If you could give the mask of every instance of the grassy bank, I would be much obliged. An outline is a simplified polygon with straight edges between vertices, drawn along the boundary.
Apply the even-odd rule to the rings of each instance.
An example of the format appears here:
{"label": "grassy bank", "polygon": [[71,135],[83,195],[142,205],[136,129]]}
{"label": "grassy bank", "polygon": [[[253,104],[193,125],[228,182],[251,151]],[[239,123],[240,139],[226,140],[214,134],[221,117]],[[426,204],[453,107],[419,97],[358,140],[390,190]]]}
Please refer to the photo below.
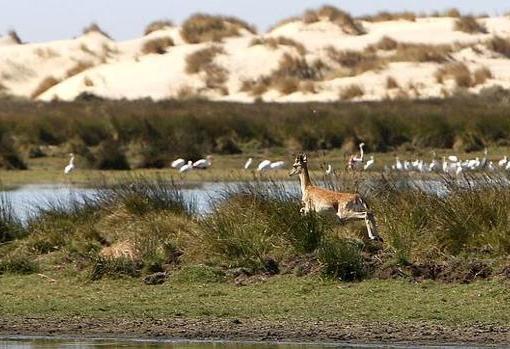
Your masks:
{"label": "grassy bank", "polygon": [[[229,318],[299,319],[333,321],[370,321],[377,322],[388,321],[397,323],[411,321],[441,322],[445,324],[473,324],[479,322],[506,325],[510,323],[510,306],[507,283],[494,281],[469,284],[447,284],[428,282],[419,284],[402,281],[386,281],[374,280],[351,284],[341,283],[316,277],[281,276],[240,287],[230,283],[189,280],[189,271],[181,271],[165,284],[157,286],[147,286],[135,279],[104,280],[91,283],[54,273],[46,275],[56,278],[54,282],[36,275],[30,276],[5,276],[1,279],[0,292],[4,296],[0,306],[3,317],[74,317],[138,319],[145,318],[202,317]],[[38,283],[41,287],[31,287]]]}

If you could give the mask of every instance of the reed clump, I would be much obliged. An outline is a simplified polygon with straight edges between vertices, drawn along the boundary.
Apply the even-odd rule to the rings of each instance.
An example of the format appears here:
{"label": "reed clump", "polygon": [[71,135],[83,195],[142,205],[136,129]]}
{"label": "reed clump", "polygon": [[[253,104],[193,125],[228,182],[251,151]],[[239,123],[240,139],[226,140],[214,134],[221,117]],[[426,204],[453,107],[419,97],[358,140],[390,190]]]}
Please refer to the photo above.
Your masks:
{"label": "reed clump", "polygon": [[211,41],[218,42],[225,38],[239,36],[242,30],[255,34],[256,32],[255,28],[247,23],[239,19],[234,17],[216,16],[199,13],[191,16],[182,25],[181,34],[185,41],[189,43],[199,43]]}

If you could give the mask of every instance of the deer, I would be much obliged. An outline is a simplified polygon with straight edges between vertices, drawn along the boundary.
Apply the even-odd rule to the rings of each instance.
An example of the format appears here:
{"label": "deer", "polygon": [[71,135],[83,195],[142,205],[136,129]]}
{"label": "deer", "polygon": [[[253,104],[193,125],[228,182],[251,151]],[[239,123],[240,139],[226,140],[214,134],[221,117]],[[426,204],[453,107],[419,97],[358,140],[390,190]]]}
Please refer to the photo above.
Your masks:
{"label": "deer", "polygon": [[378,234],[375,218],[364,199],[357,193],[347,193],[337,192],[318,187],[312,184],[308,170],[307,155],[302,153],[296,156],[293,166],[288,176],[299,175],[303,206],[300,211],[303,214],[307,214],[312,211],[319,213],[332,212],[337,216],[342,223],[354,220],[364,220],[366,225],[368,236],[371,240],[375,240],[382,241],[382,239]]}

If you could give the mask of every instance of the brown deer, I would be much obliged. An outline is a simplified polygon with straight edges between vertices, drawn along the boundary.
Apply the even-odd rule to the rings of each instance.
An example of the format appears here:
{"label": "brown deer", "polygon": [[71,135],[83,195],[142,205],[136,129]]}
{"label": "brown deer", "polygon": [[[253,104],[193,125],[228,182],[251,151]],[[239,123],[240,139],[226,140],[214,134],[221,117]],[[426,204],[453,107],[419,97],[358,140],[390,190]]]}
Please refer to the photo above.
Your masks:
{"label": "brown deer", "polygon": [[304,153],[298,155],[289,174],[291,176],[298,174],[300,181],[302,196],[302,201],[304,206],[300,211],[305,214],[311,211],[319,212],[334,212],[341,222],[353,220],[364,220],[366,224],[369,239],[382,241],[378,234],[374,215],[369,210],[368,206],[359,194],[355,193],[342,193],[324,189],[313,185],[310,179],[307,164],[307,157]]}

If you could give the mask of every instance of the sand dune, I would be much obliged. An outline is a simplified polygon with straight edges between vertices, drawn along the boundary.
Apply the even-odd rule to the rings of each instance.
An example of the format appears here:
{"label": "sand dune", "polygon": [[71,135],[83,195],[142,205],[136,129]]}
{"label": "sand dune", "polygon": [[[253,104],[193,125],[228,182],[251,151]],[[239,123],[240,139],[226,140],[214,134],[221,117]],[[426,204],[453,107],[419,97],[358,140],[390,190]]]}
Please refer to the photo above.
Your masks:
{"label": "sand dune", "polygon": [[[510,86],[510,59],[485,43],[498,35],[510,45],[510,17],[496,17],[477,19],[486,29],[486,33],[468,33],[455,30],[455,18],[418,18],[414,21],[396,20],[381,22],[361,22],[365,32],[361,35],[352,35],[325,18],[308,24],[299,19],[282,25],[265,34],[255,35],[242,29],[239,36],[226,38],[220,42],[186,43],[182,36],[180,27],[166,27],[139,38],[121,42],[114,41],[98,32],[91,32],[73,39],[52,42],[19,44],[10,36],[0,37],[0,84],[3,93],[45,101],[56,99],[71,100],[84,93],[115,99],[151,98],[155,100],[199,96],[215,100],[251,102],[258,98],[268,101],[285,102],[352,100],[379,100],[387,98],[422,98],[447,96],[460,87],[476,92],[493,85]],[[222,47],[211,60],[194,73],[187,72],[187,56],[211,46]],[[437,78],[437,71],[453,63],[463,63],[468,69],[468,82],[463,82],[454,74],[444,74],[442,80]],[[420,50],[420,45],[432,45],[420,51],[435,51],[438,45],[447,46],[447,52],[438,58],[423,58],[410,50]],[[151,53],[147,45],[159,40],[173,43],[157,53]],[[346,56],[344,51],[357,51],[364,57],[371,56],[371,61],[362,63],[351,61],[357,56]],[[384,38],[391,38],[398,47],[373,48]],[[488,68],[484,78],[474,73],[482,67]],[[287,54],[288,66],[282,67],[283,56]],[[273,43],[281,37],[290,40]]]}

